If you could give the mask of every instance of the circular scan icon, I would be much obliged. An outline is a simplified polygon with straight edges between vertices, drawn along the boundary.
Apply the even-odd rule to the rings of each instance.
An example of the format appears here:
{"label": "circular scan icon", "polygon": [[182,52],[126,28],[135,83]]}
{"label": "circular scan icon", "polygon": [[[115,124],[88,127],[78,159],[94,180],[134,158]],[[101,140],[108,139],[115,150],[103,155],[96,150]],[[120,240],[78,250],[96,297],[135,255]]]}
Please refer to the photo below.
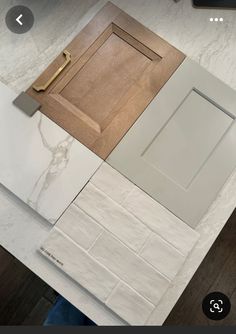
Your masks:
{"label": "circular scan icon", "polygon": [[212,292],[205,297],[202,303],[202,308],[203,312],[209,319],[214,320],[221,320],[225,318],[229,313],[231,308],[231,304],[229,299],[227,296],[220,292]]}
{"label": "circular scan icon", "polygon": [[9,30],[14,33],[19,34],[23,34],[29,31],[32,27],[34,23],[34,16],[32,12],[28,7],[22,6],[13,6],[7,13],[5,19],[6,24]]}

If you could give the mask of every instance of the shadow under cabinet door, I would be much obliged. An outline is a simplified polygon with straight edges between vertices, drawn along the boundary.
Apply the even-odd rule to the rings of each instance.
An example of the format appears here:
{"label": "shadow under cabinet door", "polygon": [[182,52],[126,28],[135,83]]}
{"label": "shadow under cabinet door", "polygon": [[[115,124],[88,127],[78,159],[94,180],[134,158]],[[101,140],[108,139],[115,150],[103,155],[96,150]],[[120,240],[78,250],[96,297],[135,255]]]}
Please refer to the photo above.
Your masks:
{"label": "shadow under cabinet door", "polygon": [[90,22],[66,48],[65,54],[61,54],[36,81],[27,93],[40,102],[42,112],[54,121],[91,150],[102,158],[106,158],[162,87],[168,80],[185,58],[183,54],[165,41],[126,14],[113,4],[108,3]]}
{"label": "shadow under cabinet door", "polygon": [[119,171],[189,225],[195,227],[216,196],[218,192],[232,172],[236,164],[236,92],[224,84],[193,61],[186,59],[116,148],[108,158],[108,163]]}

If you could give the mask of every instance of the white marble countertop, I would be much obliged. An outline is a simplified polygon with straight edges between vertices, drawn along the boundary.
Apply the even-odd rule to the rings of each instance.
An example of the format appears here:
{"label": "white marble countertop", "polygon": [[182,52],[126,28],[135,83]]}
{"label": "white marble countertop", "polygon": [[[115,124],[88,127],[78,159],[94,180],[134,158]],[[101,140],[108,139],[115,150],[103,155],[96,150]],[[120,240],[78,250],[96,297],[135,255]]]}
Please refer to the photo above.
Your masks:
{"label": "white marble countertop", "polygon": [[[236,45],[236,11],[208,10],[193,9],[190,1],[181,1],[177,4],[170,0],[113,0],[114,3],[145,25],[185,53],[227,84],[236,90],[236,67],[235,63]],[[55,268],[36,251],[49,234],[51,227],[32,210],[0,185],[0,244],[15,256],[39,276],[97,323],[101,325],[121,325],[123,321],[105,307],[94,297]],[[167,291],[160,304],[151,317],[149,323],[154,325],[161,325],[164,321],[175,304],[218,235],[234,209],[236,202],[236,172],[235,171],[223,188],[218,197],[200,223],[197,228],[200,238],[194,250],[189,257],[181,271],[175,279],[172,285]],[[9,59],[10,64],[5,72],[3,61],[0,66],[1,80],[18,92],[26,88],[31,83],[59,52],[81,29],[107,1],[101,0],[93,7],[87,13],[62,39],[58,38],[55,43],[48,47],[42,52],[38,51],[38,68],[35,63],[25,62],[23,56],[18,60],[12,55]],[[3,36],[5,41],[4,50],[8,49],[8,54],[14,54],[14,38],[18,40],[20,36],[10,37],[6,31]],[[223,23],[210,23],[209,18],[218,16],[225,18]],[[20,77],[19,72],[25,66],[25,70]],[[21,55],[25,52],[22,46]],[[32,43],[37,43],[36,39]]]}

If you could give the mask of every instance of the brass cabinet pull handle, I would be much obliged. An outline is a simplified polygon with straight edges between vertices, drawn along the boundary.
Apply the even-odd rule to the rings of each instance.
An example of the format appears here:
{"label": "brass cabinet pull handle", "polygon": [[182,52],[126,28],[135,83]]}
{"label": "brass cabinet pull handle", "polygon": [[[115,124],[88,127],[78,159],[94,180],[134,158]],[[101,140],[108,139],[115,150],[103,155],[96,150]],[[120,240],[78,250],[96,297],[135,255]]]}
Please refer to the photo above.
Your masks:
{"label": "brass cabinet pull handle", "polygon": [[54,74],[45,84],[40,86],[35,85],[34,84],[33,89],[38,92],[42,91],[46,91],[47,89],[55,80],[60,74],[68,65],[71,61],[71,54],[66,50],[64,50],[63,53],[66,59],[64,63]]}

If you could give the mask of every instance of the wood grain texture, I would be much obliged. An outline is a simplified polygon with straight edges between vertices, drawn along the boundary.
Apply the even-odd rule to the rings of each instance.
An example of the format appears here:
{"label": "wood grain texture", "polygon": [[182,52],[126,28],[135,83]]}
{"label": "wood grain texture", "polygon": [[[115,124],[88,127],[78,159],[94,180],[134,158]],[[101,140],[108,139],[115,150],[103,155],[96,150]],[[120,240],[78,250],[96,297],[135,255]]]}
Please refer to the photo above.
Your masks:
{"label": "wood grain texture", "polygon": [[[169,326],[178,325],[184,326],[193,325],[213,325],[217,326],[228,325],[236,325],[236,242],[236,208],[225,226],[195,274],[163,325]],[[220,321],[214,321],[207,318],[202,311],[202,301],[207,294],[215,291],[219,291],[225,294],[230,298],[231,304],[231,312],[226,318]]]}
{"label": "wood grain texture", "polygon": [[0,246],[0,264],[1,262],[0,271],[0,326],[25,325],[42,325],[47,315],[48,311],[53,305],[56,299],[56,294],[50,287],[27,268],[10,254],[2,248]]}
{"label": "wood grain texture", "polygon": [[[55,81],[46,92],[37,93],[32,87],[28,88],[28,93],[42,104],[42,112],[50,118],[103,159],[107,157],[182,62],[186,56],[132,18],[117,7],[109,2],[90,22],[66,48],[72,55],[72,62]],[[55,60],[35,82],[38,86],[45,83],[64,62],[62,53]]]}
{"label": "wood grain texture", "polygon": [[36,305],[27,316],[23,322],[22,325],[25,326],[42,326],[42,325],[44,322],[48,313],[52,307],[52,304],[46,298],[42,297],[38,302]]}

